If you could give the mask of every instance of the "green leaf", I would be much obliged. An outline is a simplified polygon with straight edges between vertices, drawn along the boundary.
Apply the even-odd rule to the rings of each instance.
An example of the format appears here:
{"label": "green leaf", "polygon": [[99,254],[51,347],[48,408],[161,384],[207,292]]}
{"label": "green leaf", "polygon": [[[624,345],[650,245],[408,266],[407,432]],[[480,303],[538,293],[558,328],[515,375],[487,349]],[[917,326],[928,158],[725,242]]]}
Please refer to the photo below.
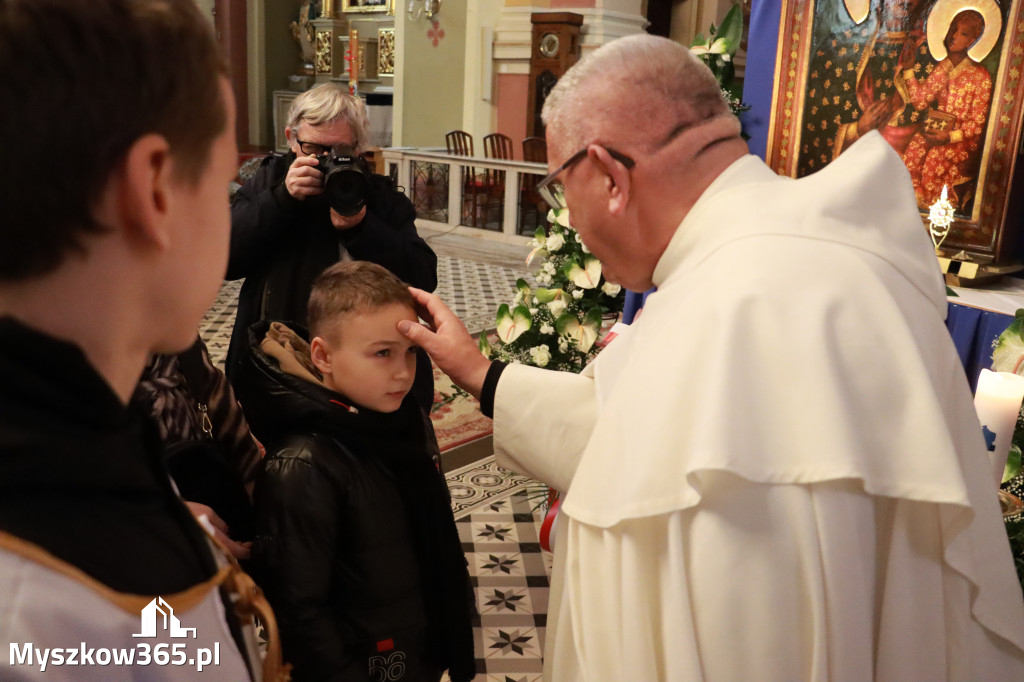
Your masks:
{"label": "green leaf", "polygon": [[555,323],[555,328],[559,335],[565,337],[583,353],[587,353],[596,342],[601,322],[601,314],[599,309],[595,308],[589,311],[582,322],[574,314],[568,313],[561,315]]}
{"label": "green leaf", "polygon": [[[739,4],[734,4],[724,18],[721,25],[718,30],[716,43],[723,41],[723,48],[720,52],[731,55],[733,55],[738,51],[742,35],[743,25],[743,18],[741,8]],[[712,52],[719,52],[719,50],[712,49]]]}
{"label": "green leaf", "polygon": [[529,297],[531,292],[530,287],[526,280],[523,278],[519,278],[516,283],[516,288],[522,295],[525,298]]}
{"label": "green leaf", "polygon": [[499,308],[497,314],[497,333],[500,339],[506,344],[511,343],[532,327],[532,318],[528,308],[523,305],[517,306],[514,311],[510,312],[508,304],[502,304]]}
{"label": "green leaf", "polygon": [[695,37],[691,43],[690,47],[706,46],[708,41],[707,40],[702,33],[698,33]]}
{"label": "green leaf", "polygon": [[1021,472],[1022,455],[1021,450],[1017,445],[1012,445],[1009,453],[1007,462],[1005,466],[1002,481],[1005,482],[1014,478]]}
{"label": "green leaf", "polygon": [[478,340],[478,346],[480,351],[484,357],[489,359],[491,356],[492,350],[490,345],[488,341],[486,333],[481,333]]}
{"label": "green leaf", "polygon": [[1013,322],[998,337],[992,356],[992,370],[1006,372],[1024,375],[1024,318],[1021,314],[1024,309],[1019,309]]}
{"label": "green leaf", "polygon": [[594,256],[588,254],[585,258],[583,267],[574,259],[567,262],[563,267],[563,271],[567,278],[577,286],[583,289],[592,289],[597,287],[600,283],[602,268],[600,260]]}

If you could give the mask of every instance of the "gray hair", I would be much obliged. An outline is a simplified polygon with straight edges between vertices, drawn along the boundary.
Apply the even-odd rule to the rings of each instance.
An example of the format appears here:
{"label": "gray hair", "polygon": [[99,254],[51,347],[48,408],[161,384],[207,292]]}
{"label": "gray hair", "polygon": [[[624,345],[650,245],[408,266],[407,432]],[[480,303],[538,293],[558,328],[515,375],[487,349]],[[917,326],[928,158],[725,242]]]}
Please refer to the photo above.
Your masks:
{"label": "gray hair", "polygon": [[728,105],[715,76],[689,49],[671,40],[646,34],[636,34],[615,40],[597,49],[566,72],[549,94],[543,107],[542,118],[556,142],[567,153],[596,141],[630,143],[641,149],[652,151],[662,144],[669,132],[684,123],[693,123],[730,113]]}
{"label": "gray hair", "polygon": [[303,123],[313,126],[320,126],[338,119],[344,120],[350,127],[355,137],[355,152],[361,153],[365,152],[369,139],[369,124],[366,106],[362,99],[349,93],[346,87],[333,83],[326,83],[317,86],[298,95],[289,108],[286,125],[293,130]]}

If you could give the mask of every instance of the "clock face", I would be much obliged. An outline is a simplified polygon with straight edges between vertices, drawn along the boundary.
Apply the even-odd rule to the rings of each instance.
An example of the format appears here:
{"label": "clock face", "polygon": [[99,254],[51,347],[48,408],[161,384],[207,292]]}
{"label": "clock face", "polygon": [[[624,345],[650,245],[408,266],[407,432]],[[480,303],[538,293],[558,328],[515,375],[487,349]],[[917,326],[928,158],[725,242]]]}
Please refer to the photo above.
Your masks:
{"label": "clock face", "polygon": [[539,44],[539,51],[542,56],[549,59],[557,57],[560,44],[559,36],[555,33],[546,33],[541,36]]}

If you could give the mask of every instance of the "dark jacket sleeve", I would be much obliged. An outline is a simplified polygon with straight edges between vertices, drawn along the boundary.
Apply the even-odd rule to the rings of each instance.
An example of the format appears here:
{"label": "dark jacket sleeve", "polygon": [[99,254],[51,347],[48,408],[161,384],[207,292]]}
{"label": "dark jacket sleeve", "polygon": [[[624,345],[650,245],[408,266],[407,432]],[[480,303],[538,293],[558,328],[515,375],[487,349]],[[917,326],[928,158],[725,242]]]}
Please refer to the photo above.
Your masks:
{"label": "dark jacket sleeve", "polygon": [[255,497],[258,530],[252,553],[253,568],[273,607],[279,623],[285,660],[293,665],[294,680],[369,680],[365,661],[354,654],[351,644],[353,637],[331,606],[332,576],[336,566],[339,547],[339,509],[344,503],[337,485],[298,452],[284,451],[266,461],[257,479]]}
{"label": "dark jacket sleeve", "polygon": [[341,232],[342,243],[354,259],[374,262],[381,265],[412,286],[431,292],[437,287],[437,257],[430,247],[417,233],[415,223],[416,214],[412,203],[405,195],[392,188],[390,179],[383,176],[373,176],[374,200],[370,202],[366,216],[360,225]]}
{"label": "dark jacket sleeve", "polygon": [[229,263],[225,279],[231,280],[246,277],[266,261],[277,256],[275,246],[292,230],[300,228],[303,221],[302,203],[287,192],[284,183],[288,168],[294,159],[294,153],[284,156],[269,156],[255,173],[236,193],[231,206],[231,233]]}

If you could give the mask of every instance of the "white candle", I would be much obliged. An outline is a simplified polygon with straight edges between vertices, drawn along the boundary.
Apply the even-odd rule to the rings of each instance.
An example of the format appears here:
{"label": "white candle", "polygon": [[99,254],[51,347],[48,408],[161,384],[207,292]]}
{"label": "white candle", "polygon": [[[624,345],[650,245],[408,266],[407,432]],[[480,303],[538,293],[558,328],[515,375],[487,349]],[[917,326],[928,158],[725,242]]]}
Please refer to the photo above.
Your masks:
{"label": "white candle", "polygon": [[1024,395],[1024,377],[1005,372],[993,372],[983,368],[978,380],[974,403],[983,430],[987,429],[986,438],[993,475],[997,487],[1001,482],[1019,412]]}

